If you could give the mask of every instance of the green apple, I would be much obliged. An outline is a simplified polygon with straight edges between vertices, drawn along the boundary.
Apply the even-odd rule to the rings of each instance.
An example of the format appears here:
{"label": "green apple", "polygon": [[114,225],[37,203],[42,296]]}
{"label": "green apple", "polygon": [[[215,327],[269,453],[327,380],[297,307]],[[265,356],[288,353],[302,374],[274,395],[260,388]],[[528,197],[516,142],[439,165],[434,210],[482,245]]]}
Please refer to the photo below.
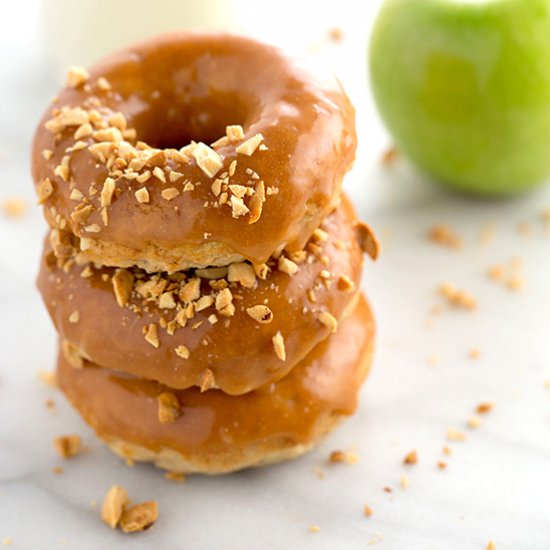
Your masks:
{"label": "green apple", "polygon": [[371,80],[376,103],[397,147],[416,164],[441,182],[462,190],[485,195],[509,195],[532,187],[550,176],[550,0],[385,0],[373,29],[370,51]]}

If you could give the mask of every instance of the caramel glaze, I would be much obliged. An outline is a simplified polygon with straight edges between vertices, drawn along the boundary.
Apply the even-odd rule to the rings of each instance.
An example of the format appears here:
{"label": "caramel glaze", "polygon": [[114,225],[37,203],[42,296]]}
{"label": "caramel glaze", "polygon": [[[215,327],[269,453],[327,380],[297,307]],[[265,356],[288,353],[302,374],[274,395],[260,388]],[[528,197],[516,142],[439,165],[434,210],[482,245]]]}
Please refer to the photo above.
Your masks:
{"label": "caramel glaze", "polygon": [[[209,324],[207,316],[217,312],[213,306],[201,311],[183,328],[178,328],[172,336],[159,328],[160,345],[157,349],[145,340],[143,330],[151,323],[158,323],[161,316],[171,320],[175,310],[160,309],[156,303],[148,303],[135,292],[129,305],[141,308],[141,314],[137,314],[128,307],[122,308],[117,304],[111,282],[115,268],[100,268],[89,278],[81,278],[82,267],[74,264],[66,271],[60,268],[51,254],[44,255],[38,280],[38,285],[52,319],[61,337],[75,345],[86,358],[109,369],[121,370],[142,378],[158,381],[170,387],[182,389],[202,383],[205,369],[211,369],[217,387],[230,394],[242,394],[283,377],[316,345],[329,335],[329,329],[318,320],[319,311],[328,311],[339,320],[346,308],[350,309],[360,283],[362,255],[353,226],[355,213],[348,199],[344,195],[341,205],[326,218],[322,225],[328,236],[317,255],[299,265],[299,271],[292,276],[275,268],[265,280],[257,279],[254,289],[232,285],[236,309],[235,315],[229,319],[221,316],[216,324]],[[273,321],[261,325],[246,313],[245,309],[258,304],[265,304],[273,311]],[[285,341],[286,360],[282,361],[275,355],[272,339],[279,330]],[[340,275],[347,275],[354,285],[351,289],[341,290],[338,280]],[[175,348],[184,344],[190,351],[189,359],[183,359],[176,354]],[[324,269],[330,272],[330,280],[327,285],[319,276]],[[74,311],[79,311],[79,322],[71,323],[69,318]],[[321,262],[322,255],[328,257],[328,264]],[[315,297],[306,291],[315,287]],[[203,288],[208,287],[207,281],[203,281]],[[199,328],[192,328],[201,321]]]}
{"label": "caramel glaze", "polygon": [[[366,300],[362,295],[353,315],[343,321],[338,331],[321,343],[287,376],[278,382],[242,396],[229,396],[218,390],[212,390],[202,393],[196,388],[176,391],[154,382],[136,378],[87,363],[83,369],[74,369],[60,353],[58,367],[58,381],[61,388],[84,418],[96,431],[99,437],[106,439],[116,438],[145,447],[155,452],[167,448],[177,451],[190,461],[214,459],[220,455],[236,456],[251,446],[257,445],[260,453],[265,449],[272,449],[274,442],[282,448],[309,443],[324,432],[323,428],[336,415],[351,415],[357,407],[358,390],[368,371],[373,346],[374,322]],[[175,393],[181,405],[181,415],[173,424],[161,424],[158,419],[157,396],[166,391]]]}
{"label": "caramel glaze", "polygon": [[[44,203],[47,211],[55,207],[57,214],[74,234],[123,246],[138,252],[152,245],[168,249],[183,245],[202,245],[207,232],[209,242],[222,243],[253,263],[262,263],[280,247],[301,248],[333,205],[340,189],[342,178],[353,162],[356,144],[353,107],[337,81],[303,66],[277,49],[246,38],[222,34],[174,33],[143,42],[108,58],[91,68],[87,86],[63,89],[54,103],[48,108],[37,129],[33,145],[32,170],[36,185],[48,176],[54,183],[55,191]],[[54,175],[54,168],[60,164],[66,148],[75,144],[73,127],[57,136],[43,127],[55,108],[84,105],[90,97],[98,98],[102,108],[122,113],[137,132],[137,139],[156,147],[180,147],[192,140],[209,143],[224,135],[226,125],[242,124],[247,138],[262,132],[268,151],[258,151],[250,157],[236,153],[233,145],[218,148],[227,170],[232,160],[238,160],[235,179],[246,179],[245,169],[251,168],[270,186],[278,189],[278,194],[267,197],[260,220],[250,225],[246,217],[234,219],[229,208],[205,208],[204,202],[212,199],[211,186],[213,180],[200,170],[194,160],[182,165],[172,162],[172,167],[198,186],[168,202],[160,197],[161,190],[174,185],[153,177],[146,183],[151,197],[149,204],[138,204],[133,192],[142,185],[121,178],[116,182],[120,193],[108,208],[109,224],[103,227],[99,209],[100,193],[88,197],[90,185],[94,181],[99,190],[107,174],[105,166],[94,161],[87,148],[72,154],[70,183]],[[82,192],[94,209],[89,219],[82,223],[72,222],[70,215],[76,203],[68,198],[73,188]],[[103,91],[97,83],[98,77],[105,77],[112,86],[112,91]],[[100,224],[101,233],[83,233],[83,225]],[[43,156],[43,150],[53,150],[53,156],[47,161]],[[54,216],[48,215],[49,222],[54,226]]]}

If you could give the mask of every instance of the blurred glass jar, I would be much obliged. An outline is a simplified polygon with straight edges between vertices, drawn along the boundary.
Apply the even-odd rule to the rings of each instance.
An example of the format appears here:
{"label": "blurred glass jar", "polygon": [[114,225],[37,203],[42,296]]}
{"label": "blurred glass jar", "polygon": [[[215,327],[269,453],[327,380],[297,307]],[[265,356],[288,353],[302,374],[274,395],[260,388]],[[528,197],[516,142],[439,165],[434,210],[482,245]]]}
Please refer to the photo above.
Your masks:
{"label": "blurred glass jar", "polygon": [[61,81],[67,67],[71,65],[88,66],[109,53],[141,39],[161,33],[179,29],[192,29],[240,31],[238,11],[232,0],[42,0],[41,24],[42,40],[47,60],[53,65],[56,78]]}

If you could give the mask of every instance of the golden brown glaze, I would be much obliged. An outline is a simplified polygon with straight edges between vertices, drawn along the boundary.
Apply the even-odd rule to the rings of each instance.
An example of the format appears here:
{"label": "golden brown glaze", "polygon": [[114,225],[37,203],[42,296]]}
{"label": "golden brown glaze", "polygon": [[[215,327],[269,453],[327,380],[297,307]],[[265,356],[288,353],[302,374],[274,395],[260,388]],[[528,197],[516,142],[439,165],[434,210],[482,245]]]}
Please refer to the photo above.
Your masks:
{"label": "golden brown glaze", "polygon": [[[187,470],[208,473],[220,473],[263,462],[284,451],[290,456],[293,449],[316,442],[334,423],[336,417],[352,414],[356,408],[359,388],[369,368],[373,344],[374,330],[373,319],[365,298],[361,297],[355,312],[342,323],[337,333],[322,342],[286,377],[277,383],[241,396],[229,396],[218,390],[201,393],[197,388],[175,391],[157,383],[136,378],[88,364],[80,370],[71,367],[61,353],[58,365],[58,380],[61,388],[86,421],[94,428],[99,436],[109,442],[117,440],[145,448],[158,455],[168,449],[180,454]],[[181,407],[179,419],[170,424],[159,423],[157,397],[164,392],[174,392]]]}
{"label": "golden brown glaze", "polygon": [[[149,271],[174,271],[194,266],[221,265],[243,258],[261,264],[280,247],[301,248],[337,200],[343,176],[353,162],[356,144],[353,107],[337,81],[313,71],[276,49],[247,38],[228,35],[175,33],[141,43],[109,57],[92,68],[86,84],[63,89],[55,102],[48,108],[36,131],[33,149],[32,171],[36,186],[49,177],[54,190],[43,202],[49,223],[86,238],[86,253],[92,260],[119,266],[139,265]],[[160,163],[163,169],[183,174],[175,183],[152,176],[146,183],[150,202],[138,203],[134,192],[144,186],[122,175],[116,179],[116,192],[107,208],[108,224],[104,223],[100,201],[102,185],[109,171],[86,147],[96,142],[91,136],[74,138],[75,125],[54,133],[43,126],[64,106],[98,110],[100,124],[116,112],[124,114],[128,127],[137,130],[135,139],[130,133],[126,140],[133,145],[140,140],[160,149],[176,150],[193,140],[210,143],[224,135],[226,125],[242,124],[247,139],[261,132],[266,150],[258,150],[251,156],[237,153],[234,142],[216,149],[223,159],[222,174],[237,159],[237,167],[231,183],[255,186],[249,175],[253,170],[272,192],[267,194],[260,218],[253,224],[249,216],[233,217],[230,207],[215,207],[211,187],[215,178],[207,176],[193,159],[183,163],[170,157]],[[77,204],[92,205],[93,211],[84,221],[70,218]],[[67,154],[70,158],[68,181],[53,173]],[[181,194],[169,201],[161,197],[162,190],[175,186]],[[65,152],[79,140],[85,147],[69,153]],[[106,78],[112,89],[102,89],[100,77]],[[194,190],[183,192],[184,182],[193,182]],[[53,151],[51,158],[44,158],[43,151]]]}
{"label": "golden brown glaze", "polygon": [[[283,377],[316,345],[328,335],[330,328],[320,320],[322,312],[328,312],[337,320],[352,306],[360,284],[362,253],[354,230],[355,214],[345,195],[342,204],[325,219],[319,241],[316,233],[306,248],[308,252],[293,276],[280,270],[276,261],[270,262],[272,269],[264,280],[257,278],[252,288],[246,288],[235,282],[229,283],[236,311],[232,317],[225,317],[217,311],[214,303],[202,311],[197,311],[184,328],[178,325],[173,335],[162,329],[160,319],[173,320],[180,309],[187,306],[183,303],[172,309],[162,309],[157,300],[147,299],[134,291],[126,307],[120,307],[116,301],[112,283],[115,268],[92,269],[93,275],[82,277],[84,267],[71,261],[62,268],[47,251],[42,262],[38,285],[50,314],[61,337],[75,345],[86,358],[106,368],[123,371],[176,388],[184,388],[205,383],[205,374],[209,368],[213,376],[208,385],[220,388],[228,394],[242,394]],[[273,317],[270,323],[260,323],[245,311],[255,305],[268,305]],[[155,347],[143,336],[150,324],[158,325],[159,346]],[[272,338],[279,332],[283,338],[286,354],[284,361],[276,355]],[[189,357],[185,359],[176,354],[176,348],[183,345],[189,350]],[[202,293],[216,295],[207,280],[202,280]],[[210,315],[217,317],[214,325],[209,322]],[[186,280],[174,285],[177,290]],[[177,300],[178,291],[171,292]]]}

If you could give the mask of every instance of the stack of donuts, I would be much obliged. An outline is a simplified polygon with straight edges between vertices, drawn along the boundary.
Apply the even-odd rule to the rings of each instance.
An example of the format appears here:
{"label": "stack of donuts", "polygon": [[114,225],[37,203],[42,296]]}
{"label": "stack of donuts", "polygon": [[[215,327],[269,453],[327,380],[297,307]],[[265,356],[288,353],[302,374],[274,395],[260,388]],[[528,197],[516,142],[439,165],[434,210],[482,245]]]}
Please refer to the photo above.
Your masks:
{"label": "stack of donuts", "polygon": [[113,451],[130,461],[149,461],[174,472],[222,473],[291,458],[308,450],[356,408],[358,391],[370,365],[374,328],[373,318],[360,289],[363,252],[377,256],[377,241],[367,225],[358,221],[348,199],[340,193],[343,178],[353,162],[356,144],[353,107],[337,81],[271,47],[243,37],[214,34],[176,33],[149,40],[109,57],[89,70],[70,68],[65,87],[46,112],[37,129],[33,147],[33,177],[49,228],[37,284],[59,335],[58,384],[71,402]]}

